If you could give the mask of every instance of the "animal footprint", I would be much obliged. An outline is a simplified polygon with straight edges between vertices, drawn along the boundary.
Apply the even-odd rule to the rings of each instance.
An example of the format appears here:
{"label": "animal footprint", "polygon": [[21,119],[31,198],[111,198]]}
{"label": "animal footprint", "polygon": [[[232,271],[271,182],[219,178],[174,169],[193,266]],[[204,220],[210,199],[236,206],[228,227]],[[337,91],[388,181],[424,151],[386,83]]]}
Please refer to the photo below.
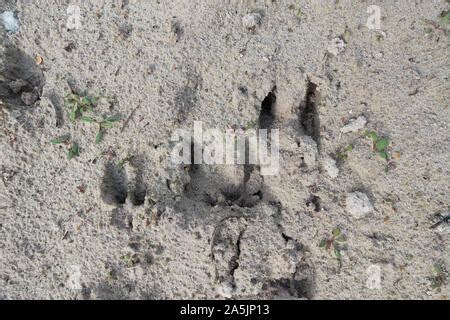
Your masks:
{"label": "animal footprint", "polygon": [[112,163],[106,163],[104,171],[104,175],[100,186],[101,198],[106,204],[113,205],[117,206],[125,203],[127,197],[126,182],[126,178],[125,173],[122,168]]}
{"label": "animal footprint", "polygon": [[143,160],[139,157],[133,157],[130,161],[129,165],[125,167],[126,172],[128,177],[130,177],[128,184],[128,192],[129,198],[131,202],[134,206],[139,206],[144,204],[147,190],[146,184],[144,183],[142,167],[143,167]]}
{"label": "animal footprint", "polygon": [[231,217],[221,223],[215,230],[212,243],[211,254],[215,268],[216,274],[217,287],[220,294],[225,297],[231,297],[233,291],[235,286],[234,272],[239,267],[240,247],[240,241],[246,227],[246,223],[243,218]]}
{"label": "animal footprint", "polygon": [[115,206],[119,206],[125,203],[128,198],[133,206],[139,206],[144,204],[147,190],[146,184],[144,182],[141,163],[140,159],[134,157],[124,162],[117,164],[109,163],[105,165],[104,175],[100,186],[101,198],[107,204]]}

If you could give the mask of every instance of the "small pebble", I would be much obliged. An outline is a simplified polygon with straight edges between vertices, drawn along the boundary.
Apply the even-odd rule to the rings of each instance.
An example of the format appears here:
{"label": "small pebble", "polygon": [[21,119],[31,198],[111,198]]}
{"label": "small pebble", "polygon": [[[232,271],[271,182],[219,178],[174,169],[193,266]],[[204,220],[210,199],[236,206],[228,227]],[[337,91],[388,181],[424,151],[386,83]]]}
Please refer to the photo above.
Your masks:
{"label": "small pebble", "polygon": [[7,32],[14,33],[18,32],[19,30],[19,21],[16,17],[13,11],[6,11],[1,14],[1,18],[4,26]]}
{"label": "small pebble", "polygon": [[360,219],[364,217],[368,214],[372,212],[374,209],[368,197],[365,193],[357,192],[359,191],[347,194],[346,201],[346,208],[349,213],[356,219]]}
{"label": "small pebble", "polygon": [[333,179],[337,177],[339,173],[339,170],[334,159],[327,155],[322,159],[322,166],[326,173]]}
{"label": "small pebble", "polygon": [[351,119],[349,123],[340,129],[340,133],[356,132],[362,129],[366,125],[367,121],[367,119],[363,116],[359,116],[359,117],[355,119]]}
{"label": "small pebble", "polygon": [[259,13],[252,13],[245,15],[242,19],[242,23],[245,28],[250,30],[256,28],[260,23],[262,17],[261,16]]}
{"label": "small pebble", "polygon": [[233,288],[232,284],[227,281],[226,281],[216,285],[216,290],[219,295],[225,298],[232,298]]}
{"label": "small pebble", "polygon": [[43,64],[43,60],[42,56],[38,55],[35,57],[35,61],[36,65],[41,65]]}
{"label": "small pebble", "polygon": [[333,56],[337,56],[345,50],[345,42],[340,38],[333,38],[327,48],[328,53],[332,54]]}
{"label": "small pebble", "polygon": [[384,56],[382,52],[375,52],[373,56],[374,56],[375,59],[380,59],[384,57],[382,56]]}

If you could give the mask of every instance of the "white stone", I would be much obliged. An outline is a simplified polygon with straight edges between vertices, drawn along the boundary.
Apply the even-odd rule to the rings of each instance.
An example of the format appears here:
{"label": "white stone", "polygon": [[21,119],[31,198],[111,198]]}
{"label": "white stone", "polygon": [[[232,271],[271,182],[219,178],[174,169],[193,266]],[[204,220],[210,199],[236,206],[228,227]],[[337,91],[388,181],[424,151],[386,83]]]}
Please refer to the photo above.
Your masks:
{"label": "white stone", "polygon": [[335,56],[339,55],[339,54],[345,50],[345,42],[340,38],[333,38],[327,48],[327,51],[331,54]]}
{"label": "white stone", "polygon": [[216,285],[216,290],[219,295],[225,298],[232,298],[233,292],[233,288],[231,284],[227,281],[221,283]]}
{"label": "white stone", "polygon": [[15,16],[14,12],[10,11],[6,11],[1,14],[2,21],[5,28],[7,32],[9,32],[16,33],[19,29],[19,22],[17,18]]}
{"label": "white stone", "polygon": [[246,15],[242,18],[242,20],[243,26],[248,29],[251,29],[256,27],[260,23],[261,19],[261,15],[258,13],[251,13]]}
{"label": "white stone", "polygon": [[334,159],[327,155],[322,159],[322,166],[325,171],[330,177],[334,179],[334,178],[338,177],[339,171],[339,170]]}
{"label": "white stone", "polygon": [[349,193],[346,198],[346,208],[349,213],[357,219],[364,218],[367,214],[371,213],[374,209],[367,195],[361,192],[357,192]]}
{"label": "white stone", "polygon": [[367,121],[365,117],[363,116],[359,116],[359,117],[355,119],[351,119],[348,124],[341,128],[340,131],[341,133],[356,132],[362,129],[366,125]]}
{"label": "white stone", "polygon": [[374,56],[375,59],[379,59],[383,58],[383,53],[381,52],[375,52],[373,56]]}

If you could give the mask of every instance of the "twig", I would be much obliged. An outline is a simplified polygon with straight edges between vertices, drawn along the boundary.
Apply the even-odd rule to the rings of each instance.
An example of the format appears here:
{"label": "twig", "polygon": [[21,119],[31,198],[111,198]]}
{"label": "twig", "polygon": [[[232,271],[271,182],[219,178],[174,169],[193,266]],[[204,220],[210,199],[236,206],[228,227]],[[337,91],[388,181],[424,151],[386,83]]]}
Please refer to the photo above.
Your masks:
{"label": "twig", "polygon": [[444,216],[442,214],[438,214],[434,216],[439,220],[431,226],[430,225],[430,229],[434,229],[436,228],[442,224],[447,223],[450,221],[450,215]]}
{"label": "twig", "polygon": [[445,32],[446,30],[440,26],[439,25],[439,24],[434,21],[426,19],[422,19],[422,21],[423,21],[427,24],[431,26],[436,30],[438,31]]}
{"label": "twig", "polygon": [[125,121],[121,129],[121,132],[123,132],[131,119],[135,112],[140,106],[140,102],[139,105],[133,109]]}
{"label": "twig", "polygon": [[65,239],[67,236],[69,232],[67,229],[64,234],[61,239],[61,240],[65,240]]}

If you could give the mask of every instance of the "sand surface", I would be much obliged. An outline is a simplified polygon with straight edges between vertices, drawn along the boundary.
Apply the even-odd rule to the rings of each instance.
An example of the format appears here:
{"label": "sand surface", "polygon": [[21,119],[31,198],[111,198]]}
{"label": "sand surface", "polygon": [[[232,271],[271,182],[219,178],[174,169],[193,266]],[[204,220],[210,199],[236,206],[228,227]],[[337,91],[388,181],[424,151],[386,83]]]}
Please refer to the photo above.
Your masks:
{"label": "sand surface", "polygon": [[[0,22],[0,299],[261,299],[448,299],[450,175],[449,98],[449,24],[444,21],[450,5],[445,0],[383,1],[180,0],[176,1],[100,0],[88,1],[28,0],[1,0],[0,13],[11,11],[20,23],[16,33]],[[176,129],[192,130],[195,121],[201,121],[204,127],[225,130],[279,129],[279,172],[265,176],[260,165],[172,165],[173,135]],[[70,94],[100,98],[89,115],[98,120],[119,114],[121,119],[105,129],[103,140],[96,144],[97,124],[71,120],[66,97]],[[78,146],[80,155],[68,160],[68,148]],[[68,136],[66,143],[52,144],[53,138]]]}

